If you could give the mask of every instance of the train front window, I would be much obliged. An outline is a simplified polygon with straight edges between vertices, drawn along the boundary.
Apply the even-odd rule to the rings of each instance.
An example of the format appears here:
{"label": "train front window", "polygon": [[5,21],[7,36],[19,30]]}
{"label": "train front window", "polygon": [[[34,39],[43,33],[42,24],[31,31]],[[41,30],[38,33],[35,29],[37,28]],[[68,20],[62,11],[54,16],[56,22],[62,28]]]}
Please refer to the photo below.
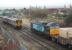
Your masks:
{"label": "train front window", "polygon": [[59,28],[59,24],[54,23],[50,25],[50,28]]}

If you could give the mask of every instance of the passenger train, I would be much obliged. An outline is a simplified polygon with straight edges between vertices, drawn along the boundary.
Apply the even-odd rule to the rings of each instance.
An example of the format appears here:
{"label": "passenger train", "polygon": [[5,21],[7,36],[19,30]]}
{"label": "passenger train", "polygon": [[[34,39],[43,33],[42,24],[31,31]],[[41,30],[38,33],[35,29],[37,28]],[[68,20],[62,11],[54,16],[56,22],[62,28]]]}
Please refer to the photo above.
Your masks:
{"label": "passenger train", "polygon": [[22,20],[17,18],[9,17],[5,16],[1,18],[3,19],[2,20],[3,22],[11,25],[17,29],[21,29],[22,27]]}

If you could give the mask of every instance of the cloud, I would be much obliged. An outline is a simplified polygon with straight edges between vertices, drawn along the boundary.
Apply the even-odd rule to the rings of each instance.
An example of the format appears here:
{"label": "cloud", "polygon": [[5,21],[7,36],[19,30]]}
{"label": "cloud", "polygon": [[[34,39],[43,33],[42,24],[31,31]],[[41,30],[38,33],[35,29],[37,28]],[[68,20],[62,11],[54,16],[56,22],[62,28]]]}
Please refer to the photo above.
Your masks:
{"label": "cloud", "polygon": [[39,6],[64,6],[65,4],[68,5],[71,3],[72,3],[72,0],[0,0],[0,7],[23,7],[36,6],[36,5]]}

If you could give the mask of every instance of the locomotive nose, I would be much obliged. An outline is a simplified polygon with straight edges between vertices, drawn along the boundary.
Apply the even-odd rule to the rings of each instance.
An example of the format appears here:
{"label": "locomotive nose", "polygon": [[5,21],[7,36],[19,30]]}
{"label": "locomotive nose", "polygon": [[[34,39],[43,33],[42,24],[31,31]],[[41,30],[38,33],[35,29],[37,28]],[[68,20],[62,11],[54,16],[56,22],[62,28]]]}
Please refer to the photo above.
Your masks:
{"label": "locomotive nose", "polygon": [[16,27],[20,29],[21,27],[22,29],[22,20],[17,20],[16,23]]}
{"label": "locomotive nose", "polygon": [[60,30],[58,29],[51,29],[50,31],[50,35],[54,36],[58,36],[60,32]]}

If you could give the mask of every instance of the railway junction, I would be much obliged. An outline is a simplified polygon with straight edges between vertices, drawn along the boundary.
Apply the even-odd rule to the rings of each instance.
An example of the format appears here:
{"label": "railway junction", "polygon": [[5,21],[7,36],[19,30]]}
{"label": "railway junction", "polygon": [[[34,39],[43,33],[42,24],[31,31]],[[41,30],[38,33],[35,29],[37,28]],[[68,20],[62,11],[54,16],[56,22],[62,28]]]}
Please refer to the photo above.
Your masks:
{"label": "railway junction", "polygon": [[[2,49],[2,50],[72,50],[65,47],[59,44],[55,43],[55,42],[51,41],[42,37],[32,32],[31,32],[31,30],[30,30],[31,28],[30,28],[30,25],[24,24],[24,26],[22,27],[22,29],[19,30],[16,29],[10,25],[3,23],[2,20],[0,19],[0,31],[2,35],[4,36],[6,42],[5,42],[6,44],[5,45],[0,47],[1,49],[0,50]],[[3,38],[2,38],[3,39]],[[2,48],[1,47],[2,47]]]}

